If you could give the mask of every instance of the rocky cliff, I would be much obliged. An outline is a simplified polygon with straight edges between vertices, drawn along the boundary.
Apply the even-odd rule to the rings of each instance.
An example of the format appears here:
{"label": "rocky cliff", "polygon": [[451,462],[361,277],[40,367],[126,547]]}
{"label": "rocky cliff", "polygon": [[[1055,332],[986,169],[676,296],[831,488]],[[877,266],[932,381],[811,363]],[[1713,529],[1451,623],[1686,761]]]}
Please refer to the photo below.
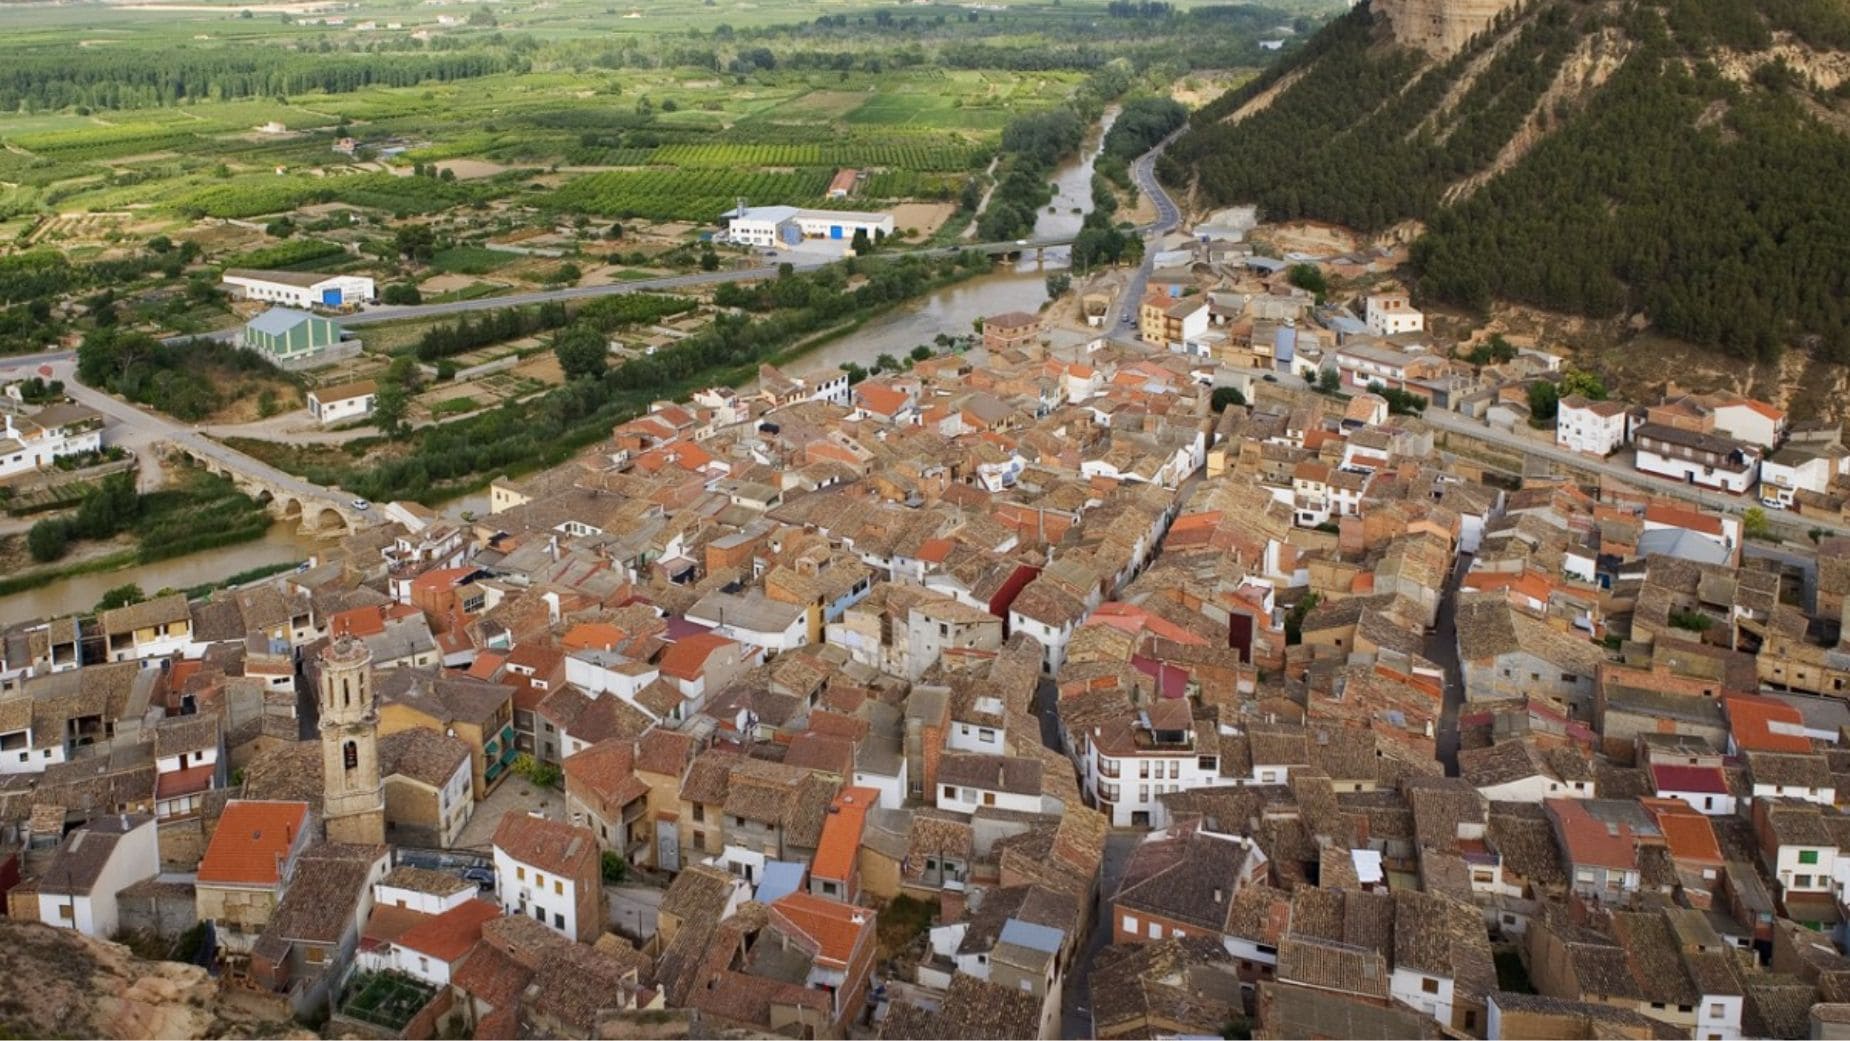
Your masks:
{"label": "rocky cliff", "polygon": [[1374,6],[1390,27],[1396,41],[1406,46],[1418,48],[1438,57],[1446,57],[1463,50],[1474,36],[1491,28],[1500,14],[1519,4],[1520,0],[1376,0]]}
{"label": "rocky cliff", "polygon": [[121,945],[95,941],[75,933],[38,924],[0,920],[0,1012],[0,1035],[16,1037],[59,1037],[196,1039],[213,1037],[274,1035],[291,1028],[288,1023],[263,1024],[225,1008],[220,1001],[218,984],[199,966],[139,959]]}

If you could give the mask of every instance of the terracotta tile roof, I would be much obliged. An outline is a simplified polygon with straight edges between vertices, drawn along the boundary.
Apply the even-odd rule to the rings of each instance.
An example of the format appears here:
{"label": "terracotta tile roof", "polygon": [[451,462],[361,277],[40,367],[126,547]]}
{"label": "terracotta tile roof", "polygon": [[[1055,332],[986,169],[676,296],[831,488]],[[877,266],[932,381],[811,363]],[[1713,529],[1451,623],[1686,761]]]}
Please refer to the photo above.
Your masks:
{"label": "terracotta tile roof", "polygon": [[1727,794],[1729,790],[1723,771],[1718,767],[1693,766],[1676,764],[1653,764],[1650,769],[1655,791],[1661,793],[1668,791],[1717,794]]}
{"label": "terracotta tile roof", "polygon": [[1811,742],[1800,734],[1775,732],[1771,727],[1776,723],[1797,727],[1802,726],[1802,718],[1797,709],[1772,698],[1737,696],[1724,698],[1724,705],[1732,735],[1737,746],[1744,751],[1749,750],[1804,753],[1811,751]]}
{"label": "terracotta tile roof", "polygon": [[875,928],[875,914],[871,910],[817,897],[805,892],[796,892],[785,896],[770,904],[771,922],[812,945],[817,959],[840,968],[848,966],[858,946],[871,938]]}
{"label": "terracotta tile roof", "polygon": [[1706,816],[1679,799],[1647,799],[1640,802],[1655,816],[1666,845],[1675,859],[1719,866],[1723,859],[1714,831]]}
{"label": "terracotta tile roof", "polygon": [[707,660],[712,653],[729,646],[739,646],[735,641],[711,632],[705,632],[682,638],[671,644],[658,661],[658,667],[663,675],[690,681],[699,678],[704,671]]}
{"label": "terracotta tile roof", "polygon": [[227,804],[198,870],[198,881],[208,883],[272,886],[281,881],[279,866],[310,820],[307,803],[236,800]]}
{"label": "terracotta tile roof", "polygon": [[448,963],[454,962],[467,953],[481,939],[483,923],[502,915],[501,909],[494,903],[481,899],[471,899],[438,915],[430,916],[405,931],[396,941],[399,945]]}
{"label": "terracotta tile roof", "polygon": [[595,876],[598,851],[595,835],[588,829],[523,813],[508,813],[500,822],[493,837],[493,845],[522,863],[534,866],[552,874],[572,879]]}
{"label": "terracotta tile roof", "polygon": [[819,878],[845,880],[854,873],[867,811],[879,798],[879,790],[863,787],[847,787],[840,791],[831,804],[829,815],[824,822],[820,844],[811,863],[811,874]]}

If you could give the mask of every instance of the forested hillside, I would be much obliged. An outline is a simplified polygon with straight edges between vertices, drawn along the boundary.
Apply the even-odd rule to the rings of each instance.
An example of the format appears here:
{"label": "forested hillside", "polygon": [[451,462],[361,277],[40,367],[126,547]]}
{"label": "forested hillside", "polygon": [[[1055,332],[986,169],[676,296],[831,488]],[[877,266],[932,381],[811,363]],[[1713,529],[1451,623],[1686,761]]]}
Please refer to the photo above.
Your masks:
{"label": "forested hillside", "polygon": [[1850,207],[1850,78],[1839,79],[1850,44],[1850,5],[1837,0],[1539,0],[1504,16],[1460,53],[1442,61],[1396,45],[1366,3],[1332,24],[1288,62],[1196,114],[1195,129],[1172,148],[1162,173],[1173,184],[1196,183],[1202,205],[1257,201],[1268,219],[1313,218],[1374,232],[1408,219],[1427,222],[1413,253],[1423,295],[1472,308],[1502,299],[1604,318],[1642,313],[1662,332],[1759,359],[1795,343],[1850,362]]}

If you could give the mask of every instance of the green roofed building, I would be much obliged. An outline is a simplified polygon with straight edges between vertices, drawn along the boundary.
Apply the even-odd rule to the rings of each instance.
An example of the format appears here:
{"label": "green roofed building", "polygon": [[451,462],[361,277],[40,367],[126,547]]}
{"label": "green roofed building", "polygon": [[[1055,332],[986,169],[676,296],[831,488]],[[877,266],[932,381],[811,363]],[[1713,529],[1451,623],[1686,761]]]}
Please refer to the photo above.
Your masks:
{"label": "green roofed building", "polygon": [[357,352],[358,343],[343,341],[343,328],[335,321],[303,311],[275,306],[250,321],[243,328],[242,347],[259,353],[282,368],[293,369],[328,363]]}

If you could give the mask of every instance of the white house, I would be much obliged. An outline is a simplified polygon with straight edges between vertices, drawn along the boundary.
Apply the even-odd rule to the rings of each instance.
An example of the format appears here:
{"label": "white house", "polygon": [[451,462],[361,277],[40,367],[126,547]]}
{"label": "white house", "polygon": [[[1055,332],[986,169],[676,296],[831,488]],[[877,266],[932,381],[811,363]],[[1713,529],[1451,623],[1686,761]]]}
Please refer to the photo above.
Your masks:
{"label": "white house", "polygon": [[935,804],[938,809],[973,815],[978,809],[998,809],[1032,813],[1043,813],[1042,782],[1042,765],[1040,760],[1000,755],[954,753],[943,755],[939,766]]}
{"label": "white house", "polygon": [[1109,815],[1113,828],[1159,826],[1167,825],[1160,798],[1162,794],[1229,783],[1219,775],[1218,752],[1204,754],[1196,748],[1194,726],[1186,699],[1164,699],[1136,717],[1097,727],[1079,738],[1082,781],[1087,794],[1101,811]]}
{"label": "white house", "polygon": [[1688,484],[1737,494],[1745,493],[1756,486],[1761,453],[1749,445],[1723,437],[1657,424],[1645,424],[1632,431],[1636,450],[1635,467],[1639,472],[1665,477]]}
{"label": "white house", "polygon": [[378,392],[377,383],[371,379],[310,390],[307,396],[307,408],[311,416],[324,426],[328,426],[369,416],[374,408]]}
{"label": "white house", "polygon": [[160,860],[155,820],[149,815],[124,815],[99,817],[66,836],[38,885],[39,920],[50,926],[73,929],[98,939],[111,939],[119,927],[118,896],[128,886],[154,877],[159,872]]}
{"label": "white house", "polygon": [[708,594],[685,613],[687,620],[710,628],[721,635],[738,642],[761,648],[770,655],[805,645],[809,642],[808,607],[772,600],[757,591],[748,594],[730,593],[722,590]]}
{"label": "white house", "polygon": [[1774,508],[1787,509],[1792,507],[1798,491],[1825,493],[1846,457],[1840,451],[1830,451],[1814,445],[1794,443],[1780,448],[1761,462],[1759,496],[1763,504]]}
{"label": "white house", "polygon": [[501,819],[491,843],[499,904],[506,913],[532,917],[572,940],[589,942],[604,931],[600,853],[595,834],[586,828],[523,813],[508,813]]}
{"label": "white house", "polygon": [[387,903],[387,894],[397,894],[401,902],[407,892],[416,897],[428,897],[432,894],[387,887],[384,881],[375,885],[375,907],[411,906],[423,913],[417,922],[388,941],[363,947],[358,958],[361,967],[373,971],[398,971],[436,987],[448,987],[453,969],[474,948],[484,923],[502,917],[502,910],[492,902],[477,897],[473,884],[440,901],[440,910],[430,911],[417,904]]}
{"label": "white house", "polygon": [[1370,295],[1366,300],[1365,315],[1366,324],[1376,336],[1384,337],[1424,331],[1424,317],[1422,312],[1411,307],[1408,296],[1403,293]]}
{"label": "white house", "polygon": [[1661,798],[1680,800],[1704,815],[1732,817],[1737,811],[1737,800],[1728,785],[1725,776],[1719,767],[1668,763],[1653,763],[1650,768],[1655,794]]}
{"label": "white house", "polygon": [[73,404],[58,404],[45,408],[30,416],[0,414],[0,479],[53,466],[58,458],[101,450],[104,419],[99,412]]}
{"label": "white house", "polygon": [[761,206],[736,209],[721,215],[728,221],[727,237],[730,242],[761,248],[791,248],[811,239],[822,239],[841,242],[844,246],[860,231],[869,239],[892,235],[895,229],[894,218],[890,213],[799,209],[791,206]]}
{"label": "white house", "polygon": [[1625,444],[1629,431],[1629,411],[1623,403],[1612,401],[1595,401],[1574,393],[1560,400],[1557,413],[1556,444],[1567,450],[1601,456],[1610,455]]}
{"label": "white house", "polygon": [[334,275],[303,272],[226,269],[221,282],[243,298],[301,308],[322,307],[339,310],[376,299],[375,281],[370,277],[357,275]]}
{"label": "white house", "polygon": [[1717,433],[1770,450],[1783,439],[1787,431],[1788,421],[1786,413],[1764,402],[1746,398],[1738,398],[1724,404],[1712,405],[1713,428]]}

